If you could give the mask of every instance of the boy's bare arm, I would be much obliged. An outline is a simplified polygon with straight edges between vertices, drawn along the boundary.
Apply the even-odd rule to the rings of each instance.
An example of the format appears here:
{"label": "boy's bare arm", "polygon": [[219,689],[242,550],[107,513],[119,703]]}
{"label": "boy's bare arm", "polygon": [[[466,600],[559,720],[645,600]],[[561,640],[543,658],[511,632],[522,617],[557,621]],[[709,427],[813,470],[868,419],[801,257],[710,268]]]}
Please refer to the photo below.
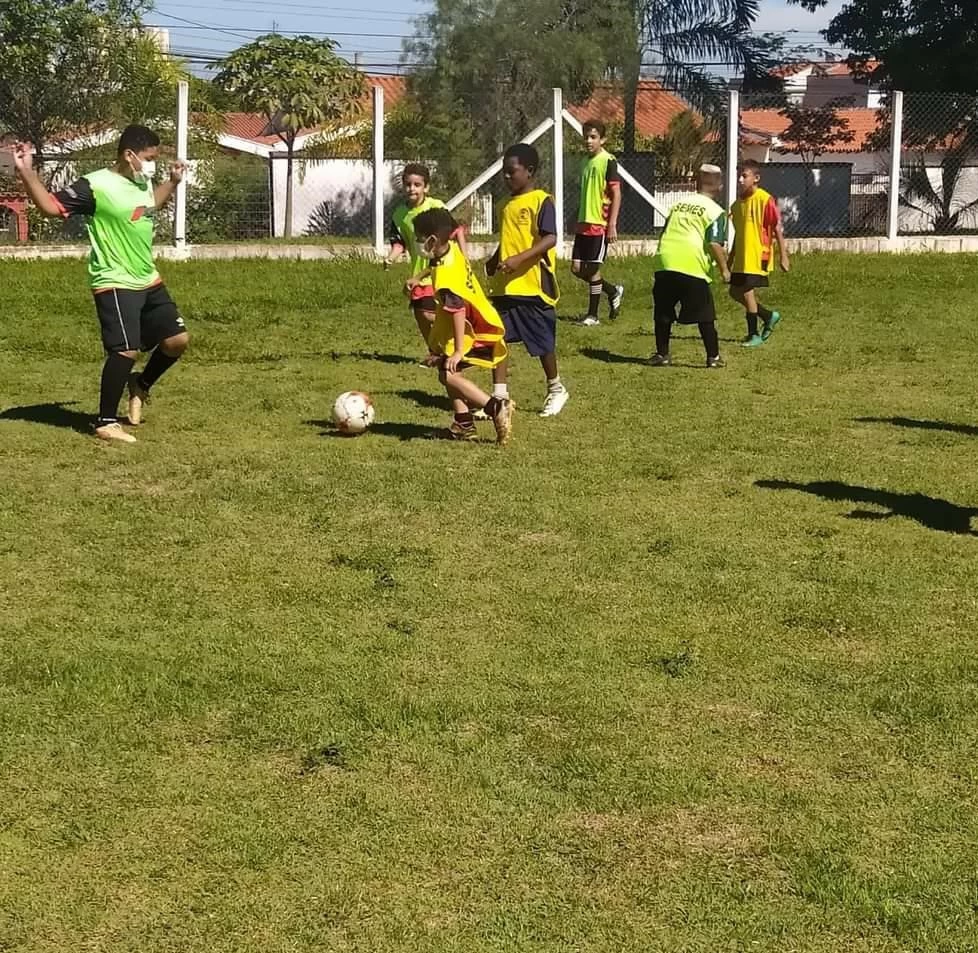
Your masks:
{"label": "boy's bare arm", "polygon": [[556,234],[543,235],[530,248],[499,263],[498,267],[500,271],[506,274],[515,273],[530,265],[534,264],[544,258],[550,250],[556,246],[557,240]]}
{"label": "boy's bare arm", "polygon": [[720,270],[723,282],[728,284],[731,279],[728,257],[724,245],[715,242],[711,242],[709,247],[712,256]]}
{"label": "boy's bare arm", "polygon": [[612,188],[612,194],[609,213],[607,236],[609,244],[617,241],[618,237],[618,223],[622,200],[620,183]]}
{"label": "boy's bare arm", "polygon": [[61,217],[62,211],[58,204],[41,181],[33,167],[30,149],[25,143],[16,143],[13,151],[15,169],[34,205],[45,215],[51,217]]}
{"label": "boy's bare arm", "polygon": [[783,272],[788,272],[790,269],[790,262],[783,229],[782,220],[779,218],[775,228],[775,236],[778,243],[780,255],[780,266]]}

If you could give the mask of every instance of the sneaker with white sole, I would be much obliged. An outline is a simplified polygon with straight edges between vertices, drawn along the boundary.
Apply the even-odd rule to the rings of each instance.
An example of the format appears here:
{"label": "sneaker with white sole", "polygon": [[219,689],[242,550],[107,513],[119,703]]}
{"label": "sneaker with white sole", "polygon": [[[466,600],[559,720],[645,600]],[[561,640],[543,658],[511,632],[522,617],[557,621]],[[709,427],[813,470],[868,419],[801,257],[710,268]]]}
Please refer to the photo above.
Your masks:
{"label": "sneaker with white sole", "polygon": [[539,414],[540,417],[550,417],[557,416],[562,410],[570,396],[569,392],[565,387],[561,387],[548,391],[546,399],[543,408]]}
{"label": "sneaker with white sole", "polygon": [[624,289],[624,285],[616,285],[614,294],[609,297],[610,312],[609,313],[609,320],[613,321],[617,320],[620,314],[623,299]]}
{"label": "sneaker with white sole", "polygon": [[150,399],[149,391],[142,386],[138,373],[134,373],[129,376],[128,387],[129,391],[128,412],[128,420],[131,425],[136,426],[142,424],[142,415],[145,405],[149,403]]}
{"label": "sneaker with white sole", "polygon": [[477,408],[472,411],[473,420],[478,421],[488,421],[489,417],[483,408]]}
{"label": "sneaker with white sole", "polygon": [[120,423],[116,422],[112,422],[97,426],[94,430],[94,434],[97,438],[108,442],[133,443],[137,442],[135,437],[125,431]]}
{"label": "sneaker with white sole", "polygon": [[671,366],[671,359],[669,355],[664,355],[657,352],[648,359],[648,364],[653,367],[667,367]]}
{"label": "sneaker with white sole", "polygon": [[591,316],[586,316],[575,323],[582,327],[592,327],[599,326],[601,322],[598,318]]}

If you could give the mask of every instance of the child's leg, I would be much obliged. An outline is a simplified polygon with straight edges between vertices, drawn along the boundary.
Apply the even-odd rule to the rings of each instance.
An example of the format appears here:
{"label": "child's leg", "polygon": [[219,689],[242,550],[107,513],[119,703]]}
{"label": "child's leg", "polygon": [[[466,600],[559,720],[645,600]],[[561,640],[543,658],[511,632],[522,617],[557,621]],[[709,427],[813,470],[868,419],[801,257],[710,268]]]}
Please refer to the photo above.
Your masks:
{"label": "child's leg", "polygon": [[509,362],[508,359],[493,368],[492,373],[493,387],[492,396],[501,399],[507,399],[509,395],[508,388],[508,370]]}
{"label": "child's leg", "polygon": [[[509,400],[489,396],[473,382],[464,377],[461,371],[450,373],[442,369],[440,377],[449,395],[452,399],[455,410],[455,426],[452,430],[475,430],[470,408],[484,409],[486,413],[493,421],[497,435],[497,443],[504,445],[509,442],[512,426],[512,404]],[[464,413],[459,412],[460,405],[465,407]]]}
{"label": "child's leg", "polygon": [[716,327],[715,321],[699,322],[698,328],[706,353],[706,357],[708,362],[719,358],[720,354],[718,333]]}
{"label": "child's leg", "polygon": [[656,274],[653,286],[653,316],[656,347],[656,353],[653,357],[653,363],[664,364],[668,362],[670,352],[671,328],[676,316],[676,307],[680,298],[679,291],[676,286],[676,275],[667,271]]}
{"label": "child's leg", "polygon": [[430,311],[423,308],[413,307],[414,315],[418,329],[426,345],[427,345],[431,328],[434,324],[436,315],[434,311]]}
{"label": "child's leg", "polygon": [[730,285],[730,296],[745,308],[748,339],[759,335],[759,320],[757,299],[754,290],[740,286]]}

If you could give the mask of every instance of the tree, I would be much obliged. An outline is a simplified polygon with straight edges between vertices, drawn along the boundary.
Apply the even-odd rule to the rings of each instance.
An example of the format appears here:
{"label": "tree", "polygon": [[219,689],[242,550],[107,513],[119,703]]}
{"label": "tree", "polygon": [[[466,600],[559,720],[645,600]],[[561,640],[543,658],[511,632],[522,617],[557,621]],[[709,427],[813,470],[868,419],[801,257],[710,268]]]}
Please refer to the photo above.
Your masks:
{"label": "tree", "polygon": [[613,0],[610,4],[615,44],[607,51],[624,88],[624,117],[623,146],[626,153],[634,151],[636,139],[636,111],[639,86],[643,71],[650,69],[665,87],[675,90],[708,118],[716,116],[723,101],[721,95],[724,85],[709,64],[723,64],[743,72],[745,91],[771,87],[771,61],[769,40],[752,34],[751,28],[759,13],[759,0]]}
{"label": "tree", "polygon": [[[892,88],[918,92],[942,92],[955,93],[978,90],[978,6],[970,0],[849,0],[833,18],[824,34],[829,42],[845,46],[854,52],[849,63],[857,74],[866,75],[872,70],[873,79]],[[788,0],[811,11],[826,6],[828,0]]]}
{"label": "tree", "polygon": [[652,140],[651,147],[657,158],[657,173],[659,177],[675,180],[684,180],[692,178],[702,164],[716,160],[717,144],[710,139],[708,126],[698,114],[691,110],[687,110],[672,117],[665,135]]}
{"label": "tree", "polygon": [[851,143],[855,140],[847,119],[839,114],[839,108],[846,104],[841,100],[836,100],[819,107],[809,107],[788,103],[781,108],[780,115],[788,120],[789,125],[779,137],[781,143],[778,147],[779,152],[797,155],[807,167],[813,165],[818,157],[836,146]]}
{"label": "tree", "polygon": [[354,120],[363,110],[366,85],[364,75],[335,53],[335,41],[307,36],[287,37],[271,34],[263,36],[231,53],[220,62],[215,82],[248,108],[264,114],[287,150],[285,237],[292,236],[295,141],[303,129],[330,130],[337,131]]}
{"label": "tree", "polygon": [[158,117],[165,101],[172,100],[179,67],[166,58],[152,39],[140,32],[140,14],[149,7],[145,0],[78,0],[6,0],[0,7],[0,132],[30,142],[38,153],[76,138],[84,131],[97,131],[135,120],[150,121]]}

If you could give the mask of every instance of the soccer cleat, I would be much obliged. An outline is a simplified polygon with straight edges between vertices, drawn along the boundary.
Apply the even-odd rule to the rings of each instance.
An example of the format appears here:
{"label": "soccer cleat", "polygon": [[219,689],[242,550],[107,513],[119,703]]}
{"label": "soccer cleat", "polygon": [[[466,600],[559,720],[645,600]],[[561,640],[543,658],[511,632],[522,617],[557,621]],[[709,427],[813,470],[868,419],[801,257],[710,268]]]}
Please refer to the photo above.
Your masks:
{"label": "soccer cleat", "polygon": [[671,366],[671,358],[667,355],[663,355],[655,352],[650,358],[648,362],[651,367],[666,367]]}
{"label": "soccer cleat", "polygon": [[600,326],[600,320],[596,317],[588,315],[576,322],[577,326],[588,327]]}
{"label": "soccer cleat", "polygon": [[138,373],[134,373],[129,376],[128,387],[129,391],[128,412],[128,419],[130,424],[135,426],[142,424],[142,414],[144,407],[150,400],[149,391],[141,385]]}
{"label": "soccer cleat", "polygon": [[624,285],[616,285],[614,294],[608,298],[610,307],[609,316],[609,321],[614,321],[618,319],[622,304],[624,289]]}
{"label": "soccer cleat", "polygon": [[504,447],[509,443],[511,438],[515,405],[511,399],[500,400],[499,408],[493,418],[493,422],[496,432],[498,445]]}
{"label": "soccer cleat", "polygon": [[769,319],[765,321],[762,333],[762,338],[766,341],[771,335],[782,318],[778,311],[773,311]]}
{"label": "soccer cleat", "polygon": [[477,437],[476,429],[474,425],[465,425],[453,420],[448,431],[449,435],[452,440],[467,442],[475,441]]}
{"label": "soccer cleat", "polygon": [[724,359],[719,354],[713,357],[707,358],[706,365],[707,369],[713,369],[724,368],[726,365]]}
{"label": "soccer cleat", "polygon": [[760,334],[748,335],[741,343],[741,346],[745,348],[755,348],[765,344],[765,339]]}
{"label": "soccer cleat", "polygon": [[540,417],[550,417],[557,416],[561,411],[565,405],[570,395],[568,390],[562,386],[553,390],[548,390],[547,396],[543,408],[539,414]]}
{"label": "soccer cleat", "polygon": [[120,423],[116,422],[110,422],[94,428],[94,434],[97,438],[108,442],[133,443],[137,442],[135,437],[125,431]]}

